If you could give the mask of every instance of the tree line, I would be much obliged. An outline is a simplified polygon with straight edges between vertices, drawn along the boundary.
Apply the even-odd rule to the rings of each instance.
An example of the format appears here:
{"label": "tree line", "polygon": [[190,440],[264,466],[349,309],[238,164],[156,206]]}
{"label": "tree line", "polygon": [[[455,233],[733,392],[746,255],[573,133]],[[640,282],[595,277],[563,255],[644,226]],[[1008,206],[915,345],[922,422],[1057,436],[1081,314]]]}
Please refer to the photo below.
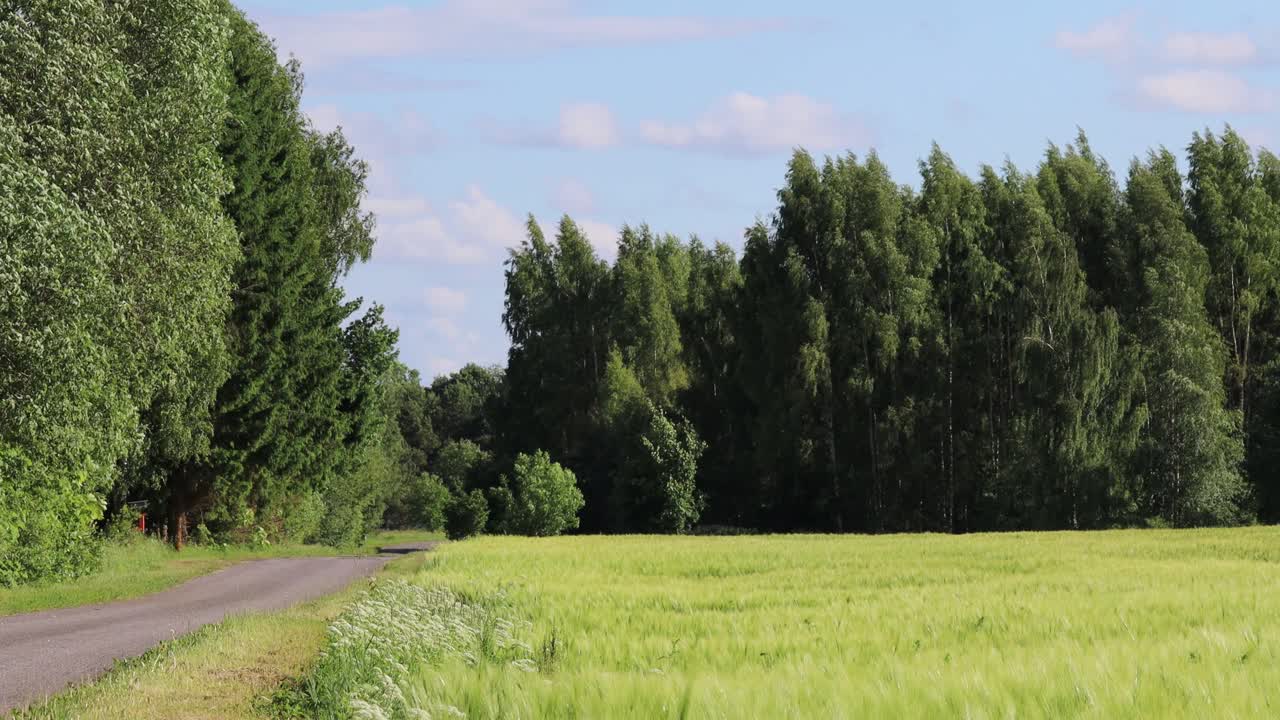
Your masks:
{"label": "tree line", "polygon": [[791,158],[773,216],[746,229],[743,252],[630,226],[621,230],[614,262],[604,261],[568,216],[548,235],[530,218],[526,240],[508,256],[503,323],[511,342],[506,368],[467,367],[428,383],[400,362],[381,308],[344,295],[341,279],[374,251],[375,219],[362,209],[367,170],[341,132],[318,132],[299,109],[305,79],[297,62],[280,63],[270,40],[226,0],[50,0],[16,4],[0,17],[0,585],[79,574],[93,568],[101,526],[127,518],[129,502],[145,503],[173,541],[312,541],[347,547],[378,526],[544,535],[562,532],[943,531],[1225,524],[1280,520],[1280,483],[1275,476],[1280,428],[1280,162],[1231,131],[1196,133],[1187,149],[1186,174],[1163,148],[1131,162],[1123,184],[1082,135],[1070,146],[1049,148],[1035,172],[987,167],[969,178],[936,146],[922,163],[916,187],[896,183],[878,157]]}
{"label": "tree line", "polygon": [[685,531],[700,525],[766,530],[970,532],[984,530],[1214,525],[1280,520],[1276,440],[1280,431],[1280,162],[1268,151],[1257,153],[1232,129],[1196,134],[1188,146],[1185,178],[1173,154],[1162,148],[1130,163],[1123,185],[1082,134],[1071,146],[1049,147],[1035,172],[985,166],[971,179],[936,145],[921,165],[918,187],[897,184],[876,154],[816,160],[801,150],[791,159],[773,217],[748,228],[741,259],[729,247],[657,234],[644,226],[622,230],[615,263],[604,263],[569,217],[551,240],[530,220],[528,239],[507,261],[504,323],[511,343],[496,446],[506,452],[544,447],[578,474],[586,500],[582,527],[595,531]]}
{"label": "tree line", "polygon": [[382,522],[379,481],[367,471],[382,428],[381,385],[395,358],[396,331],[384,324],[380,307],[344,297],[339,280],[372,252],[374,219],[361,209],[367,169],[340,132],[317,132],[298,109],[304,79],[297,63],[279,64],[272,42],[224,0],[52,0],[12,4],[0,13],[0,437],[0,584],[75,575],[94,566],[94,528],[104,515],[119,515],[127,501],[145,501],[177,545],[192,536],[309,538],[342,545]]}

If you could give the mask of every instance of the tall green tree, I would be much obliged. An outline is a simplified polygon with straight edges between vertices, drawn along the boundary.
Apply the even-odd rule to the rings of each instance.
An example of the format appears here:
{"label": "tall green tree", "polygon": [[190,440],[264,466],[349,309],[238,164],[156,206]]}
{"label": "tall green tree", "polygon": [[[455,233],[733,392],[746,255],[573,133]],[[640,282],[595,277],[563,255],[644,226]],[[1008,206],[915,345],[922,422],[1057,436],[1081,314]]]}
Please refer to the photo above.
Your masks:
{"label": "tall green tree", "polygon": [[614,305],[609,265],[599,259],[582,231],[567,216],[561,220],[554,243],[548,242],[533,218],[528,221],[528,239],[512,252],[506,264],[506,296],[502,321],[511,340],[508,361],[502,452],[509,458],[520,452],[544,449],[574,471],[580,479],[588,507],[582,522],[587,529],[599,529],[608,525],[607,510],[611,480],[603,470],[610,451],[596,442],[598,430],[594,409],[610,348],[611,315]]}
{"label": "tall green tree", "polygon": [[1226,357],[1222,343],[1208,318],[1204,300],[1210,275],[1207,254],[1185,225],[1186,212],[1182,178],[1171,153],[1162,151],[1131,167],[1125,195],[1124,228],[1133,255],[1141,259],[1142,275],[1135,286],[1141,305],[1132,322],[1142,350],[1149,416],[1135,470],[1141,479],[1141,512],[1179,525],[1231,523],[1239,520],[1246,489],[1240,471],[1244,450],[1238,427],[1238,414],[1228,410],[1222,381]]}
{"label": "tall green tree", "polygon": [[273,44],[236,9],[225,9],[231,32],[229,114],[220,145],[224,168],[234,185],[221,204],[239,234],[242,257],[234,272],[233,307],[225,331],[230,341],[231,373],[218,392],[211,452],[170,472],[164,495],[172,527],[179,527],[184,515],[199,510],[211,527],[231,528],[251,509],[271,517],[285,514],[305,491],[328,488],[360,464],[363,444],[373,436],[361,415],[369,401],[367,384],[380,375],[391,331],[384,327],[377,307],[347,328],[342,327],[362,303],[345,300],[338,282],[352,264],[370,256],[374,221],[360,209],[367,172],[339,131],[325,135],[313,132],[299,108],[303,79],[298,65],[279,66]]}
{"label": "tall green tree", "polygon": [[[152,469],[206,453],[213,393],[227,372],[222,324],[228,308],[229,271],[238,250],[218,200],[228,187],[217,159],[217,139],[227,102],[222,63],[228,40],[217,2],[157,3],[127,0],[108,4],[71,0],[31,4],[0,15],[0,172],[5,186],[0,206],[0,268],[6,312],[0,328],[0,446],[11,446],[32,464],[27,472],[56,479],[101,501],[122,476],[131,486],[156,475]],[[43,525],[41,542],[78,542],[94,512],[70,511],[60,529]]]}

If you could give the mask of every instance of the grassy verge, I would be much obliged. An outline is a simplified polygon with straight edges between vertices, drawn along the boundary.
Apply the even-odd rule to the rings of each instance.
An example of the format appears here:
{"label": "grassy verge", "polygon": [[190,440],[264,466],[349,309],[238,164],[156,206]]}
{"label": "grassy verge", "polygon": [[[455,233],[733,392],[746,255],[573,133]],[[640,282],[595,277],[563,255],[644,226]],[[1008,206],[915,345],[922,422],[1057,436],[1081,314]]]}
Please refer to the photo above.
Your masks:
{"label": "grassy verge", "polygon": [[[282,611],[238,616],[162,645],[136,659],[119,663],[105,676],[14,715],[20,720],[49,720],[71,718],[87,720],[194,720],[198,719],[243,720],[268,716],[270,697],[285,679],[301,674],[324,644],[327,625],[368,583],[361,581],[344,591]],[[382,576],[405,577],[420,571],[426,557],[414,554],[387,564]]]}
{"label": "grassy verge", "polygon": [[362,595],[334,626],[332,644],[298,689],[310,694],[293,702],[305,717],[394,717],[541,718],[935,717],[1004,718],[1280,717],[1280,673],[1280,528],[949,536],[669,538],[655,537],[486,538],[443,546],[404,586]]}
{"label": "grassy verge", "polygon": [[[106,544],[102,566],[96,573],[76,580],[0,589],[0,616],[113,601],[137,597],[166,589],[198,576],[219,570],[241,561],[272,557],[337,555],[343,552],[332,547],[309,545],[273,545],[262,548],[189,546],[180,553],[155,539],[142,539],[126,545]],[[417,531],[386,531],[371,534],[357,551],[362,554],[373,554],[378,546],[406,542],[441,539],[440,534]]]}

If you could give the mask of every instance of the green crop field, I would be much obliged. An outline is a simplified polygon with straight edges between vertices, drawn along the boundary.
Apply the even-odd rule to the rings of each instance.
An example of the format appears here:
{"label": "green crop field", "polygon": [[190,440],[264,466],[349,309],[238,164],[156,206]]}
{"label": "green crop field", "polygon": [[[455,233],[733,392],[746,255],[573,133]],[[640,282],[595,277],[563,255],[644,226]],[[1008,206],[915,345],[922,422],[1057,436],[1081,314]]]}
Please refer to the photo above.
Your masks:
{"label": "green crop field", "polygon": [[1280,709],[1280,528],[1218,530],[865,537],[797,536],[710,538],[644,537],[525,539],[488,538],[447,545],[426,559],[407,585],[383,583],[330,628],[331,648],[297,690],[291,712],[366,717],[532,718],[1197,717],[1277,717]]}

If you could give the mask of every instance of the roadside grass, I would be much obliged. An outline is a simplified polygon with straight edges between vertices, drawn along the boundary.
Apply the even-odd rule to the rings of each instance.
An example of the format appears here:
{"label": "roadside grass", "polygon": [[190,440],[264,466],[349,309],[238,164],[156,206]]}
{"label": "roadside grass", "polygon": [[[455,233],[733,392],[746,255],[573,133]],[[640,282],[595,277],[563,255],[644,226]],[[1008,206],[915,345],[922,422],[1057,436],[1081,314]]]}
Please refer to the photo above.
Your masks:
{"label": "roadside grass", "polygon": [[[370,582],[362,579],[346,590],[281,611],[240,615],[163,644],[140,657],[121,662],[104,676],[11,715],[17,720],[202,720],[206,719],[245,720],[267,717],[272,696],[286,679],[298,676],[310,665],[325,643],[326,627]],[[391,561],[380,573],[381,578],[406,577],[417,573],[426,560],[424,555],[413,555]]]}
{"label": "roadside grass", "polygon": [[380,547],[416,542],[444,541],[445,537],[442,532],[421,530],[383,530],[369,535],[359,548],[359,554],[376,554]]}
{"label": "roadside grass", "polygon": [[443,539],[441,534],[419,531],[380,531],[369,535],[362,546],[352,552],[319,545],[272,545],[260,548],[237,546],[209,546],[189,545],[180,553],[155,538],[141,538],[125,544],[109,542],[105,544],[102,565],[98,571],[85,577],[69,581],[0,588],[0,616],[114,601],[142,596],[163,590],[199,576],[222,569],[241,561],[274,557],[339,555],[352,553],[373,554],[378,546],[414,541]]}
{"label": "roadside grass", "polygon": [[[432,717],[503,718],[801,718],[923,717],[1010,718],[1278,717],[1280,707],[1280,528],[938,536],[569,537],[541,539],[484,538],[445,545],[427,557],[409,581],[432,592],[366,593],[331,627],[325,657],[293,688],[313,694],[292,706],[308,708],[308,717],[411,717],[420,710]],[[452,649],[403,662],[405,616],[436,623],[473,616],[439,599],[441,589],[467,605],[499,603],[533,663],[483,651],[486,632],[473,633]],[[362,685],[370,691],[353,704],[344,689]]]}

